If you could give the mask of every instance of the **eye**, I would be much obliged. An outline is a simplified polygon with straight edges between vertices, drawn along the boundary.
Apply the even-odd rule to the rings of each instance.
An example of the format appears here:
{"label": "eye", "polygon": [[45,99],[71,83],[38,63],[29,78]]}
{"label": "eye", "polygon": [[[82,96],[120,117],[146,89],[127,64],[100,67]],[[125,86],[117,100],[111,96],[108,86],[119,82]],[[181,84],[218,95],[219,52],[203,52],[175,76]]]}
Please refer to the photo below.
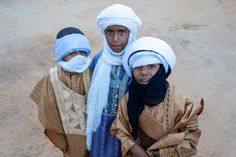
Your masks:
{"label": "eye", "polygon": [[76,51],[72,52],[70,55],[76,56],[75,55],[79,52]]}
{"label": "eye", "polygon": [[153,64],[151,64],[147,66],[149,67],[147,68],[151,69],[157,67]]}
{"label": "eye", "polygon": [[144,66],[141,66],[133,68],[137,70],[142,68]]}
{"label": "eye", "polygon": [[108,30],[105,31],[106,35],[113,35],[113,31],[108,29]]}
{"label": "eye", "polygon": [[123,36],[124,35],[129,31],[127,30],[121,29],[123,30],[119,30],[119,35]]}
{"label": "eye", "polygon": [[80,55],[87,56],[87,53],[85,51],[81,51],[80,54]]}

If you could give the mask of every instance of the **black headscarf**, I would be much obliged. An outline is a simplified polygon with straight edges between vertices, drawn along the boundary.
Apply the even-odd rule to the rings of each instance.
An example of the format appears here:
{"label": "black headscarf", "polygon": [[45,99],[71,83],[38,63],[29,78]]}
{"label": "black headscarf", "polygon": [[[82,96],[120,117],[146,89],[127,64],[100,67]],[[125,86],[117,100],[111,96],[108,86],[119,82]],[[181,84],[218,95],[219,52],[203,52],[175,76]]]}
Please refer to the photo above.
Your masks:
{"label": "black headscarf", "polygon": [[144,109],[144,105],[151,106],[155,106],[157,105],[164,100],[169,84],[166,79],[168,77],[170,69],[166,75],[165,70],[162,64],[160,64],[160,67],[156,73],[151,79],[147,85],[142,85],[137,82],[133,76],[131,83],[128,88],[129,88],[129,97],[127,106],[128,112],[129,121],[132,127],[132,135],[134,139],[136,139],[138,134],[139,124],[139,117],[142,112]]}

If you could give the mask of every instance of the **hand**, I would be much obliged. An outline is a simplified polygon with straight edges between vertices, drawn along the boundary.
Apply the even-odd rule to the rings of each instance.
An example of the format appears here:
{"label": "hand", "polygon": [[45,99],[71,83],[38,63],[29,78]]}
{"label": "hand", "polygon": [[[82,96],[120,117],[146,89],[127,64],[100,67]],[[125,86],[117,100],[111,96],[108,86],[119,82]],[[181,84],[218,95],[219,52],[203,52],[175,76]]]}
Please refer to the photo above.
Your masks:
{"label": "hand", "polygon": [[148,155],[144,149],[140,146],[138,144],[134,144],[131,148],[130,151],[131,149],[132,154],[136,157],[148,157]]}

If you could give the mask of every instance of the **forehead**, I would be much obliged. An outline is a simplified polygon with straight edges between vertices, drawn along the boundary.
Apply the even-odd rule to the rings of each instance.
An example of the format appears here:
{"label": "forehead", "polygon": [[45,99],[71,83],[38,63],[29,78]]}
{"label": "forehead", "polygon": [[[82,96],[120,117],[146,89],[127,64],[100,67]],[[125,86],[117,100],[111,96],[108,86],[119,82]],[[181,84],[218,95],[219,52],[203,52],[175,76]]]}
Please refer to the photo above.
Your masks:
{"label": "forehead", "polygon": [[111,25],[113,26],[109,26],[105,29],[108,30],[128,30],[128,28],[124,26],[120,25]]}
{"label": "forehead", "polygon": [[158,63],[153,63],[149,64],[144,64],[136,67],[139,68],[143,68],[151,66],[154,67],[159,67],[161,65]]}

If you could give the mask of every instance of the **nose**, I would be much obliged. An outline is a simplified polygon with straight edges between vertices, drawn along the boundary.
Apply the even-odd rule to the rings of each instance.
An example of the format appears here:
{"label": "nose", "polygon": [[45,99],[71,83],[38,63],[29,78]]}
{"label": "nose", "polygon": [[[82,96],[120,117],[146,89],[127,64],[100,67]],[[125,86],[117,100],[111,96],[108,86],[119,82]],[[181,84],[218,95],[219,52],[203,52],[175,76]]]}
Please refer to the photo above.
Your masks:
{"label": "nose", "polygon": [[115,32],[113,38],[114,42],[115,41],[119,40],[119,33]]}
{"label": "nose", "polygon": [[140,72],[143,76],[144,75],[148,74],[148,70],[147,66],[143,66],[140,68]]}

